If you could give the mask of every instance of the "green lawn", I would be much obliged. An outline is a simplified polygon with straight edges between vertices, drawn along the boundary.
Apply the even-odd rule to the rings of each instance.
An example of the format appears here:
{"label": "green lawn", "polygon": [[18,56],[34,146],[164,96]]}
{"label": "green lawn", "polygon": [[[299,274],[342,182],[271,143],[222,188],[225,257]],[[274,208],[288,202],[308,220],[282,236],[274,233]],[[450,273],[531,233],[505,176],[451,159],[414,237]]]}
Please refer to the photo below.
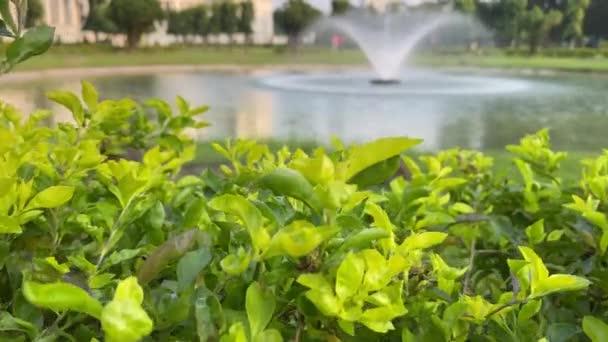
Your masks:
{"label": "green lawn", "polygon": [[[297,54],[284,52],[277,48],[251,47],[223,47],[201,46],[196,47],[180,46],[164,48],[147,48],[130,52],[106,46],[83,45],[71,46],[54,46],[47,54],[34,58],[19,66],[17,70],[36,70],[56,68],[129,66],[162,65],[291,65],[365,65],[366,60],[362,53],[356,50],[349,50],[334,52],[326,49],[304,48]],[[572,71],[608,71],[608,58],[593,58],[551,57],[543,56],[532,57],[520,56],[507,56],[493,49],[488,55],[481,56],[462,53],[458,54],[438,55],[426,54],[413,57],[413,64],[428,66],[457,66],[532,69],[550,69]]]}
{"label": "green lawn", "polygon": [[91,67],[131,66],[162,65],[254,65],[258,66],[269,65],[286,65],[290,64],[305,65],[321,64],[334,65],[344,64],[348,65],[365,64],[365,57],[359,52],[354,50],[335,53],[327,50],[307,49],[296,54],[283,52],[272,48],[250,47],[246,48],[240,47],[229,48],[225,47],[185,47],[151,48],[136,50],[131,52],[107,47],[81,46],[59,46],[51,49],[48,53],[30,60],[19,66],[16,70],[36,70],[56,68]]}

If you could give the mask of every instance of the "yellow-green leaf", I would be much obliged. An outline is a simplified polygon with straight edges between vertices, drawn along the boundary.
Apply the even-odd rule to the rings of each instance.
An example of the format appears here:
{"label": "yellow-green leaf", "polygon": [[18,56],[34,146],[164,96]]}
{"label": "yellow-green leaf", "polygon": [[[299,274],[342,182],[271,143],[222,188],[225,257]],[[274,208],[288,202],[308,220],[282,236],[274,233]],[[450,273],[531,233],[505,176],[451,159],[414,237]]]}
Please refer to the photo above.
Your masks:
{"label": "yellow-green leaf", "polygon": [[527,227],[526,230],[526,234],[530,243],[532,244],[536,244],[540,243],[544,240],[546,235],[544,227],[544,220],[542,219],[538,221],[537,221],[533,224]]}
{"label": "yellow-green leaf", "polygon": [[348,159],[345,166],[344,180],[349,180],[360,172],[375,164],[400,154],[406,150],[414,146],[419,144],[422,140],[402,137],[388,137],[379,139],[373,142],[358,146],[353,147],[350,149]]}
{"label": "yellow-green leaf", "polygon": [[271,320],[275,309],[275,297],[268,291],[263,290],[261,286],[257,282],[253,282],[248,288],[246,292],[246,310],[250,328],[251,334],[254,338],[262,333]]}
{"label": "yellow-green leaf", "polygon": [[365,270],[365,261],[357,255],[353,253],[349,253],[337,269],[335,292],[341,300],[345,300],[355,295],[358,291],[362,283]]}
{"label": "yellow-green leaf", "polygon": [[539,281],[536,286],[533,286],[532,291],[532,297],[536,298],[557,292],[572,291],[581,290],[586,288],[590,285],[590,281],[584,278],[576,276],[563,274],[555,274]]}
{"label": "yellow-green leaf", "polygon": [[608,341],[608,324],[599,319],[592,316],[585,316],[583,319],[583,330],[587,336],[591,339],[592,342],[604,342]]}
{"label": "yellow-green leaf", "polygon": [[70,201],[74,193],[74,187],[70,186],[53,186],[48,188],[47,188],[35,195],[30,201],[27,206],[25,210],[31,210],[41,208],[54,208],[59,207],[65,204]]}
{"label": "yellow-green leaf", "polygon": [[31,303],[37,306],[50,309],[57,312],[69,310],[88,314],[98,319],[101,317],[102,305],[97,300],[93,298],[84,290],[72,284],[62,282],[45,284],[35,282],[27,281],[23,285],[23,293],[25,298]]}

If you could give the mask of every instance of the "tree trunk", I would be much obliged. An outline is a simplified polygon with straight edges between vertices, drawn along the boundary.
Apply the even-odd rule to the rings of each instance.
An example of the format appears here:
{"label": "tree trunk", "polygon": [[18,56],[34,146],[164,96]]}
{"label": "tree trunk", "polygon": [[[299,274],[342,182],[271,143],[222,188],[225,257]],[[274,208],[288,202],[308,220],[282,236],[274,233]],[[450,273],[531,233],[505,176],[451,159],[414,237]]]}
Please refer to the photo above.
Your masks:
{"label": "tree trunk", "polygon": [[531,36],[529,43],[529,51],[530,55],[536,55],[538,51],[539,45],[539,39],[532,37]]}
{"label": "tree trunk", "polygon": [[292,34],[288,35],[288,42],[287,42],[289,50],[293,53],[297,53],[298,49],[298,35],[296,34]]}
{"label": "tree trunk", "polygon": [[133,32],[127,32],[127,46],[129,50],[131,50],[136,49],[141,37],[141,34],[138,32],[131,31]]}

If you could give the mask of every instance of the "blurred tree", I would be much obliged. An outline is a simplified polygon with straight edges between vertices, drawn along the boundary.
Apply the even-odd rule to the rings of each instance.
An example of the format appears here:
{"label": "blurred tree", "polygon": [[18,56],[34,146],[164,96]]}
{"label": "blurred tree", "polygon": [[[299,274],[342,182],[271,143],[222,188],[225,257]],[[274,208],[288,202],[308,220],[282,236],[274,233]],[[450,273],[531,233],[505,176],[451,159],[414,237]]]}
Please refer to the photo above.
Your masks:
{"label": "blurred tree", "polygon": [[237,11],[238,7],[235,3],[229,1],[225,1],[220,4],[220,22],[221,32],[226,34],[228,37],[230,45],[232,42],[233,34],[237,31],[238,27],[238,22],[239,20]]}
{"label": "blurred tree", "polygon": [[192,31],[190,24],[191,24],[188,11],[170,11],[166,13],[168,23],[167,32],[178,37],[181,37],[182,41],[185,41],[185,37]]}
{"label": "blurred tree", "polygon": [[540,7],[536,6],[527,12],[523,21],[526,36],[528,41],[530,54],[536,54],[541,44],[543,44],[550,30],[560,24],[563,19],[563,14],[558,10],[549,10],[548,12],[544,12]]}
{"label": "blurred tree", "polygon": [[127,45],[129,49],[135,48],[139,43],[143,34],[152,30],[155,22],[163,18],[163,12],[159,3],[157,0],[111,0],[108,10],[108,16],[116,26],[118,32],[126,34],[127,40]]}
{"label": "blurred tree", "polygon": [[499,46],[517,46],[521,37],[522,30],[527,11],[528,0],[499,0],[491,2],[480,2],[477,7],[477,13],[481,21],[488,27],[492,29],[496,32],[496,41]]}
{"label": "blurred tree", "polygon": [[564,31],[564,38],[571,40],[578,46],[582,46],[583,42],[584,34],[584,30],[583,32],[586,11],[590,4],[592,0],[567,0],[566,19],[566,25]]}
{"label": "blurred tree", "polygon": [[454,6],[457,10],[462,12],[464,13],[471,14],[475,12],[476,10],[477,4],[477,0],[455,0],[454,5]]}
{"label": "blurred tree", "polygon": [[222,23],[221,17],[222,13],[221,8],[221,4],[218,2],[213,2],[211,8],[211,14],[209,20],[209,33],[216,35],[220,34],[222,31]]}
{"label": "blurred tree", "polygon": [[44,16],[44,8],[40,0],[29,0],[28,3],[26,18],[26,27],[32,27],[41,24]]}
{"label": "blurred tree", "polygon": [[246,43],[250,42],[251,35],[253,32],[252,26],[254,18],[254,7],[252,1],[244,1],[239,4],[240,8],[238,20],[238,32],[244,33]]}
{"label": "blurred tree", "polygon": [[604,0],[593,0],[587,10],[586,13],[584,25],[584,30],[585,34],[598,38],[608,38],[608,26],[607,22],[608,14],[608,1]]}
{"label": "blurred tree", "polygon": [[109,2],[105,0],[89,0],[89,13],[85,22],[83,29],[89,31],[93,31],[95,38],[95,43],[99,42],[99,33],[112,33],[116,32],[116,27],[114,23],[108,18],[108,10]]}
{"label": "blurred tree", "polygon": [[313,7],[303,0],[290,0],[274,12],[274,19],[278,29],[288,36],[288,44],[294,51],[297,47],[300,34],[320,16],[320,11]]}
{"label": "blurred tree", "polygon": [[191,34],[200,37],[205,41],[209,33],[209,23],[208,9],[205,5],[200,5],[190,9],[191,13],[192,30]]}
{"label": "blurred tree", "polygon": [[331,3],[331,14],[335,16],[340,15],[341,15],[347,12],[351,9],[351,5],[349,1],[347,0],[332,0]]}

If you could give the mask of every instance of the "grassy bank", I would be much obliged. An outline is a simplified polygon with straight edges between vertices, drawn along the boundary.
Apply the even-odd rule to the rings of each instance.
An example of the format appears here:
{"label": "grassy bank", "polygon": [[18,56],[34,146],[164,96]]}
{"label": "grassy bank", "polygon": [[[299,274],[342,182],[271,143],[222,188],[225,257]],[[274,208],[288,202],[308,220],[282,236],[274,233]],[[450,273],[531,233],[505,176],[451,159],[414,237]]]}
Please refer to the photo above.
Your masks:
{"label": "grassy bank", "polygon": [[[302,48],[297,54],[289,53],[277,48],[253,47],[222,47],[200,46],[196,47],[180,46],[164,48],[147,48],[130,52],[106,46],[83,45],[73,46],[55,46],[47,54],[34,58],[20,66],[17,70],[38,70],[60,68],[165,65],[217,65],[221,64],[262,66],[267,65],[363,65],[367,63],[364,55],[357,50],[348,50],[336,52],[325,49]],[[508,56],[500,51],[495,50],[483,55],[473,55],[464,53],[435,55],[431,54],[418,55],[411,60],[414,64],[424,66],[455,66],[521,69],[549,69],[569,71],[579,71],[608,72],[608,57],[591,57],[585,58],[538,56],[532,57],[517,55]]]}
{"label": "grassy bank", "polygon": [[161,65],[252,65],[257,66],[270,65],[307,64],[348,65],[365,64],[365,57],[359,52],[354,50],[336,53],[327,50],[305,49],[296,54],[283,52],[274,48],[252,47],[186,47],[148,48],[136,50],[131,52],[107,47],[81,46],[59,46],[51,49],[47,54],[34,58],[19,66],[17,70],[38,70],[58,68],[95,67],[130,66]]}
{"label": "grassy bank", "polygon": [[569,57],[527,56],[509,56],[501,54],[493,54],[484,56],[470,55],[419,56],[414,59],[416,64],[431,66],[459,66],[489,68],[518,69],[534,69],[532,70],[546,69],[564,71],[587,72],[608,72],[608,58],[600,57],[581,58]]}

